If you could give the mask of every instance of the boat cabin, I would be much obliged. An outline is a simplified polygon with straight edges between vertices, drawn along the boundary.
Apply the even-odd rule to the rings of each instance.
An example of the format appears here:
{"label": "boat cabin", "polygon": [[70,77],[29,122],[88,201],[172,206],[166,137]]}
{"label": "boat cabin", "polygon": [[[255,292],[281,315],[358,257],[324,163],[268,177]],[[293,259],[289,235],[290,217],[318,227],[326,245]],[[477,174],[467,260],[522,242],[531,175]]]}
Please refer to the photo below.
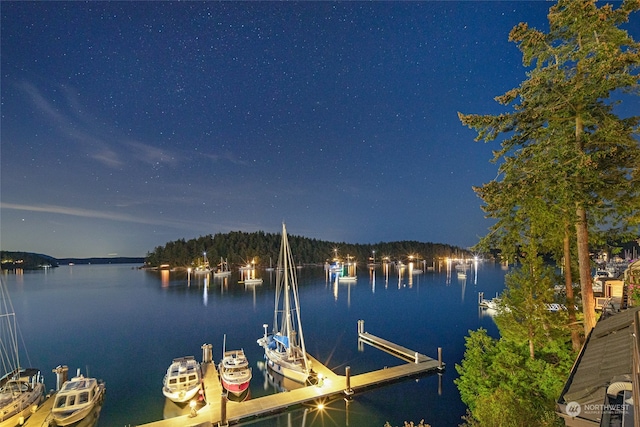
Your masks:
{"label": "boat cabin", "polygon": [[199,385],[200,381],[198,370],[199,368],[194,358],[189,356],[190,357],[179,358],[174,360],[167,374],[166,386],[172,390],[179,390],[190,389],[195,386]]}
{"label": "boat cabin", "polygon": [[66,382],[58,394],[55,403],[54,408],[70,408],[74,406],[78,406],[85,405],[93,400],[94,396],[97,391],[97,381],[92,378],[86,378],[79,381],[70,381]]}

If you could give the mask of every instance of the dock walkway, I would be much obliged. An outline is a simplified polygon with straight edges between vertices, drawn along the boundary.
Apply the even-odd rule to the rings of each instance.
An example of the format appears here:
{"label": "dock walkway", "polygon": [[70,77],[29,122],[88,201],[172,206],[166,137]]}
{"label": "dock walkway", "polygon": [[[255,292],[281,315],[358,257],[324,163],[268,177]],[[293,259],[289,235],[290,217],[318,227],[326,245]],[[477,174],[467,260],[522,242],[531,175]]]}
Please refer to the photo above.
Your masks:
{"label": "dock walkway", "polygon": [[412,350],[366,332],[362,332],[358,334],[359,339],[366,343],[403,359],[409,362],[419,363],[432,361],[435,360],[425,355]]}
{"label": "dock walkway", "polygon": [[43,403],[39,406],[36,412],[29,417],[26,421],[24,425],[26,427],[45,427],[49,426],[51,419],[50,415],[53,404],[55,397],[55,393],[51,396],[47,397]]}
{"label": "dock walkway", "polygon": [[390,352],[403,360],[408,360],[412,362],[352,376],[348,368],[345,375],[338,375],[317,360],[308,355],[312,362],[314,371],[322,378],[318,385],[312,385],[288,391],[239,402],[228,401],[220,384],[215,364],[210,362],[201,364],[203,371],[204,391],[207,404],[199,410],[195,416],[183,415],[142,425],[144,427],[174,427],[226,425],[283,411],[288,408],[302,404],[316,404],[323,403],[335,396],[343,396],[405,378],[432,372],[439,372],[445,369],[439,354],[439,361],[360,330],[360,323],[358,337],[371,345]]}

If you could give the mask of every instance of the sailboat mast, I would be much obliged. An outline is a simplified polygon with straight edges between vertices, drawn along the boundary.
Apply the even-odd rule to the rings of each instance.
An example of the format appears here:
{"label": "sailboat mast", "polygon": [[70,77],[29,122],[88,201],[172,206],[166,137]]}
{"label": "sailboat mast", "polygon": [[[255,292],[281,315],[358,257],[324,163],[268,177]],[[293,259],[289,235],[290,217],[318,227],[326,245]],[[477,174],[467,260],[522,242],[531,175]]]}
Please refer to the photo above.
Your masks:
{"label": "sailboat mast", "polygon": [[283,328],[289,342],[289,346],[286,352],[290,353],[291,345],[293,345],[292,336],[292,332],[293,328],[291,316],[290,287],[289,281],[290,277],[289,272],[291,267],[289,264],[289,258],[288,254],[290,251],[288,244],[288,239],[286,233],[286,228],[283,222],[282,237],[282,248],[281,255],[283,258],[283,285],[284,299],[283,314],[284,318],[283,320],[284,324]]}
{"label": "sailboat mast", "polygon": [[20,368],[16,317],[10,297],[4,281],[0,279],[0,288],[2,303],[0,310],[0,355],[3,371],[7,373]]}

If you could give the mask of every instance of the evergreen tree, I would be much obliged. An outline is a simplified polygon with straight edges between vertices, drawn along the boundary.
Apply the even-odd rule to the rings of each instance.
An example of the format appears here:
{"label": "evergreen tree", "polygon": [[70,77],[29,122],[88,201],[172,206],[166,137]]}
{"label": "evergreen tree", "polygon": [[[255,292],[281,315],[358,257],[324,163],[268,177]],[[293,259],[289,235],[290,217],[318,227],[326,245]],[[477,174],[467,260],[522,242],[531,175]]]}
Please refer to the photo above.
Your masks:
{"label": "evergreen tree", "polygon": [[[640,65],[640,46],[620,26],[628,21],[629,14],[640,9],[639,0],[626,0],[617,10],[608,4],[598,9],[594,0],[560,0],[549,11],[549,33],[544,33],[521,22],[509,34],[522,52],[524,65],[531,68],[527,79],[518,87],[497,98],[503,105],[513,104],[515,112],[498,115],[459,115],[462,122],[478,131],[477,140],[491,141],[503,134],[502,148],[495,153],[494,161],[504,160],[497,183],[515,182],[507,177],[517,169],[511,165],[524,168],[517,175],[525,174],[528,182],[543,181],[547,187],[545,200],[558,206],[557,222],[562,225],[566,221],[574,227],[586,334],[595,326],[595,311],[591,277],[591,261],[589,255],[589,228],[633,225],[629,233],[637,233],[637,219],[640,208],[640,147],[635,136],[638,132],[639,116],[619,118],[613,110],[622,91],[638,95],[638,69]],[[499,215],[520,203],[517,196],[503,199],[484,198],[485,202],[507,204],[499,209],[488,206],[489,211]],[[516,193],[521,197],[541,197],[535,189],[529,196],[526,191]],[[528,215],[548,214],[544,212],[529,210]],[[494,188],[488,187],[481,197]]]}

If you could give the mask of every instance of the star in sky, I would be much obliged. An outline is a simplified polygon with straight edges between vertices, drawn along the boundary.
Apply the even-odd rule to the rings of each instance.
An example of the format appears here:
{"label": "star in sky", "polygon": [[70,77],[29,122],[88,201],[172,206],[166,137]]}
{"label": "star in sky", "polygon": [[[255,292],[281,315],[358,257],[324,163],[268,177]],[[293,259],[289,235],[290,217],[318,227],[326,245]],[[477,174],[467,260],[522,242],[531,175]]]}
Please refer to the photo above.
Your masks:
{"label": "star in sky", "polygon": [[507,41],[509,30],[522,21],[546,31],[549,2],[86,2],[9,2],[2,2],[1,42],[2,142],[1,177],[1,247],[5,250],[26,250],[57,256],[142,256],[168,241],[236,230],[278,232],[283,219],[292,234],[336,242],[365,243],[404,240],[440,242],[466,247],[475,244],[490,225],[472,188],[495,178],[498,166],[489,162],[496,146],[473,142],[474,132],[461,125],[456,113],[497,113],[505,110],[492,99],[527,79],[517,46]]}

